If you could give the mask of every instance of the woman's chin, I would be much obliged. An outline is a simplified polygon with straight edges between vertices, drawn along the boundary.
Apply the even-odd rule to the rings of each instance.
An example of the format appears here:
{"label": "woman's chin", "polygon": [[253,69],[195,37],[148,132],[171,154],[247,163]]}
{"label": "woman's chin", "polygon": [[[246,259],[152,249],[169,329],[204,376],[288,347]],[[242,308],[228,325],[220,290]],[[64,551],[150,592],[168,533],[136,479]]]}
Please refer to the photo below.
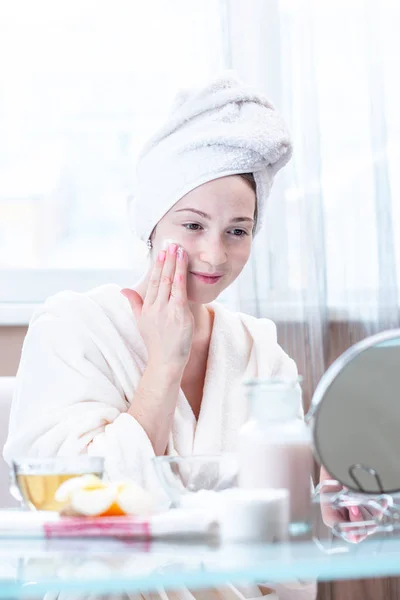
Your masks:
{"label": "woman's chin", "polygon": [[192,290],[188,289],[188,301],[193,304],[207,304],[214,301],[220,294],[222,290],[218,289],[212,290]]}
{"label": "woman's chin", "polygon": [[190,303],[207,304],[214,301],[230,283],[229,278],[225,276],[215,283],[205,282],[198,280],[193,275],[189,275],[187,283],[187,289],[188,299]]}

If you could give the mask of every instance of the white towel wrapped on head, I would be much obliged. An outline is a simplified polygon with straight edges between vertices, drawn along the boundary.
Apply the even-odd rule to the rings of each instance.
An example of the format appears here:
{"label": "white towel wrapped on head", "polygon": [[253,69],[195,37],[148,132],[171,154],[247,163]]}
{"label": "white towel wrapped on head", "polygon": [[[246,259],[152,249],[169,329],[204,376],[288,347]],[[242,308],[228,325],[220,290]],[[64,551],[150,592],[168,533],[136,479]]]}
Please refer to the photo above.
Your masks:
{"label": "white towel wrapped on head", "polygon": [[292,150],[289,134],[281,117],[268,100],[252,88],[239,81],[232,72],[226,72],[201,89],[182,91],[178,96],[169,120],[145,146],[138,160],[134,195],[130,209],[133,230],[146,243],[158,221],[186,194],[200,185],[217,178],[233,174],[253,173],[257,189],[258,217],[255,233],[259,230],[262,221],[263,209],[271,188],[274,175],[290,159]]}

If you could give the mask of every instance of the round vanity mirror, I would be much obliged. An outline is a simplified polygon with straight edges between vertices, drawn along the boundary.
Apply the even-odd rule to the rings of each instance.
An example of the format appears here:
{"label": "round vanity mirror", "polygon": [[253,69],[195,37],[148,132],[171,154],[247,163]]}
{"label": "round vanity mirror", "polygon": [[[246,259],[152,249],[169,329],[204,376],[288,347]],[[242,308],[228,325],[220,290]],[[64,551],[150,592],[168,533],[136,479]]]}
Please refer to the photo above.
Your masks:
{"label": "round vanity mirror", "polygon": [[311,426],[316,457],[332,477],[351,490],[367,493],[393,493],[400,492],[400,328],[372,336],[353,346],[336,360],[323,376],[314,393],[307,419]]}

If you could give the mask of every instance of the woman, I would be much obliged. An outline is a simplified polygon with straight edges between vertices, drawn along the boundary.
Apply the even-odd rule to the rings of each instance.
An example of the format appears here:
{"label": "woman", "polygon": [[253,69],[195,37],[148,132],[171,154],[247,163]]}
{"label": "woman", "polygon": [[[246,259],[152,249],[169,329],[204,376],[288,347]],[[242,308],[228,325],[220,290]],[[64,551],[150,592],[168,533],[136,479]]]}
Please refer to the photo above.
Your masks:
{"label": "woman", "polygon": [[[246,405],[241,386],[244,377],[297,377],[296,365],[277,344],[276,326],[270,321],[228,311],[213,300],[236,279],[248,261],[254,235],[258,232],[274,175],[291,157],[291,145],[282,120],[268,101],[227,73],[200,90],[181,95],[168,122],[146,146],[138,162],[135,199],[131,212],[136,232],[148,245],[151,259],[149,270],[135,288],[121,290],[115,285],[103,286],[84,294],[64,292],[48,299],[32,320],[24,344],[11,416],[9,437],[3,454],[9,462],[14,455],[50,456],[86,453],[105,456],[106,473],[111,479],[130,478],[158,494],[159,488],[150,460],[154,455],[222,453],[235,449],[238,430],[246,417]],[[230,598],[259,597],[269,591],[253,585],[243,590],[227,586],[218,593]],[[296,585],[280,588],[280,597],[313,597],[315,591]],[[299,393],[298,412],[302,415],[301,397]]]}

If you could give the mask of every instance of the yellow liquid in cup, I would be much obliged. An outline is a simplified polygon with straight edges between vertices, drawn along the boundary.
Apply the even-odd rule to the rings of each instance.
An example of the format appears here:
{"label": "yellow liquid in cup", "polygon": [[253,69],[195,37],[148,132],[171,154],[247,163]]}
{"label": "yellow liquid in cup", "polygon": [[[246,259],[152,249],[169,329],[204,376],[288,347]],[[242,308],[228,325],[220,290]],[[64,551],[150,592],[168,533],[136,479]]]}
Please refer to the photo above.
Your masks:
{"label": "yellow liquid in cup", "polygon": [[[57,490],[64,481],[81,476],[81,474],[43,474],[33,475],[17,474],[17,483],[22,496],[30,508],[34,510],[40,510],[59,511],[63,508],[64,504],[56,501],[54,497]],[[102,473],[93,473],[101,478]]]}

